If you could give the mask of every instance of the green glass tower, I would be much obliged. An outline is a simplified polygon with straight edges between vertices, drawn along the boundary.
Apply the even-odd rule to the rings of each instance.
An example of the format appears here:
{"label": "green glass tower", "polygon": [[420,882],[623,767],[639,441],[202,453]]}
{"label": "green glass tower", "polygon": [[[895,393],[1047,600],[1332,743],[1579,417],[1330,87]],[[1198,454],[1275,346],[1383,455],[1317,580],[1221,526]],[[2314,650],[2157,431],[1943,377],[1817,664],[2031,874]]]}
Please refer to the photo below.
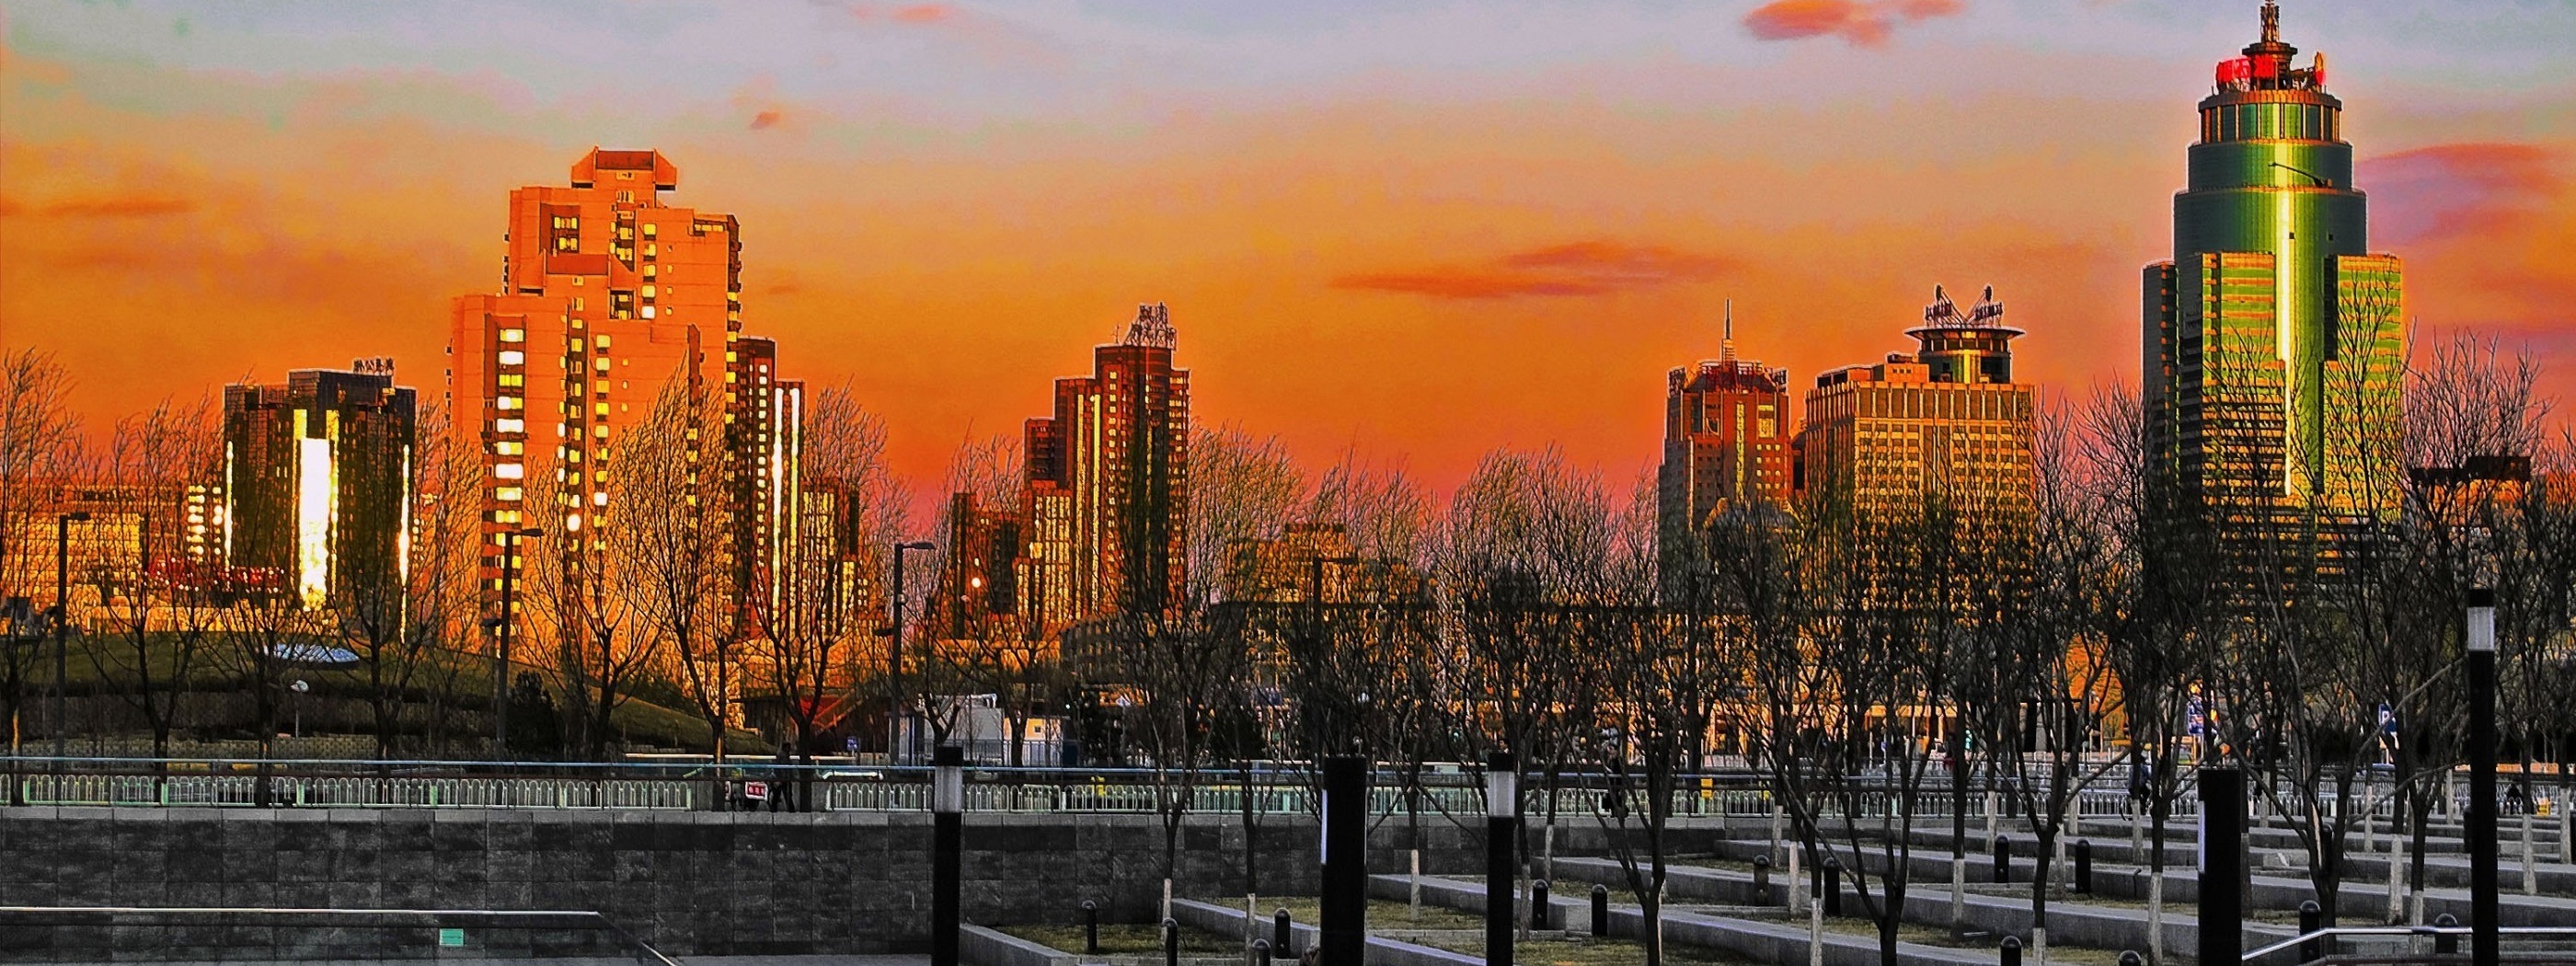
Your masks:
{"label": "green glass tower", "polygon": [[2325,58],[2320,53],[2305,69],[2291,66],[2298,49],[2279,40],[2279,7],[2266,2],[2260,40],[2217,66],[2212,93],[2199,102],[2200,138],[2188,151],[2188,183],[2174,201],[2174,257],[2144,270],[2144,392],[2160,468],[2189,501],[2227,516],[2268,517],[2285,508],[2340,515],[2394,514],[2394,458],[2404,335],[2401,266],[2396,257],[2368,252],[2366,196],[2352,183],[2352,147],[2343,140],[2342,102],[2325,91]]}

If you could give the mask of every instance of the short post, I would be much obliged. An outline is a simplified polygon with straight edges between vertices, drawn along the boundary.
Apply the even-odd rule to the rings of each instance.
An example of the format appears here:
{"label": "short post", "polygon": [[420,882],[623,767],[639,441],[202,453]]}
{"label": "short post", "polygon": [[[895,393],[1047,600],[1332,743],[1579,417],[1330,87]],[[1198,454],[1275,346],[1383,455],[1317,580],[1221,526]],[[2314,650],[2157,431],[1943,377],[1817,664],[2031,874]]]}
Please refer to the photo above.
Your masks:
{"label": "short post", "polygon": [[1552,887],[1547,879],[1534,880],[1532,887],[1531,901],[1530,928],[1534,930],[1544,930],[1548,928],[1551,908],[1550,892]]}
{"label": "short post", "polygon": [[2093,846],[2088,839],[2079,839],[2073,847],[2074,891],[2079,894],[2090,894],[2092,890],[2092,868]]}
{"label": "short post", "polygon": [[1822,898],[1826,916],[1841,916],[1842,900],[1842,870],[1838,856],[1828,856],[1822,865],[1823,873]]}
{"label": "short post", "polygon": [[1179,927],[1175,919],[1167,917],[1162,924],[1162,943],[1165,962],[1165,966],[1178,966]]}
{"label": "short post", "polygon": [[1605,937],[1609,935],[1608,920],[1609,892],[1606,886],[1596,884],[1591,891],[1591,932],[1594,937]]}
{"label": "short post", "polygon": [[[1514,887],[1514,854],[1517,841],[1518,775],[1515,757],[1505,750],[1487,754],[1485,775],[1488,816],[1485,959],[1488,966],[1513,966]],[[1533,913],[1543,919],[1544,899],[1533,904]]]}
{"label": "short post", "polygon": [[2118,959],[2119,966],[2144,966],[2144,959],[2139,953],[2133,950],[2125,950]]}
{"label": "short post", "polygon": [[[2318,931],[2322,921],[2322,908],[2315,899],[2302,901],[2298,911],[2300,936],[2306,937]],[[2320,958],[2320,942],[2313,938],[2307,938],[2300,944],[2300,959],[2302,963],[2313,962]]]}
{"label": "short post", "polygon": [[1757,855],[1753,860],[1755,900],[1757,904],[1766,905],[1772,903],[1771,880],[1771,863],[1769,855]]}
{"label": "short post", "polygon": [[2011,847],[2009,838],[1999,836],[1995,838],[1992,852],[1993,866],[1993,882],[1999,884],[2008,884],[2010,880],[2010,861]]}
{"label": "short post", "polygon": [[962,860],[963,749],[953,745],[944,745],[935,750],[931,808],[934,812],[932,966],[959,966],[961,864]]}
{"label": "short post", "polygon": [[1366,757],[1342,755],[1327,758],[1324,765],[1319,943],[1321,966],[1363,966],[1366,940],[1367,867],[1366,842],[1370,800],[1370,762]]}
{"label": "short post", "polygon": [[1295,957],[1291,912],[1286,907],[1279,907],[1275,913],[1272,945],[1277,955],[1284,957]]}
{"label": "short post", "polygon": [[2433,923],[2436,928],[2444,931],[2435,933],[2434,952],[2438,955],[2456,955],[2458,951],[2458,937],[2456,933],[2447,931],[2458,928],[2458,921],[2452,914],[2444,913],[2436,918]]}
{"label": "short post", "polygon": [[1266,939],[1255,939],[1252,946],[1254,966],[1272,966],[1273,955],[1272,950],[1272,944]]}
{"label": "short post", "polygon": [[2202,843],[2198,881],[2198,962],[2210,964],[2236,963],[2242,959],[2242,895],[2245,879],[2243,836],[2246,805],[2244,774],[2228,765],[2201,768],[2199,786],[2203,801],[2201,829]]}
{"label": "short post", "polygon": [[2023,951],[2023,942],[2017,937],[2008,935],[2002,939],[2000,949],[2000,966],[2021,966]]}
{"label": "short post", "polygon": [[1097,955],[1100,951],[1098,939],[1099,918],[1098,903],[1093,900],[1084,900],[1081,905],[1085,921],[1085,951],[1087,955]]}

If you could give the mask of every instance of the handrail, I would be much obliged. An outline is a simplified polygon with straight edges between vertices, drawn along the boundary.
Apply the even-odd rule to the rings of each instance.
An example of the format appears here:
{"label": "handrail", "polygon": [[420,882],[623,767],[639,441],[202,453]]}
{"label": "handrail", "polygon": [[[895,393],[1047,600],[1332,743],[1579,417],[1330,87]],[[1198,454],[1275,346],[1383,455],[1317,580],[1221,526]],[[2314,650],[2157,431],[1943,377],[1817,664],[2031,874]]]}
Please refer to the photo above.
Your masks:
{"label": "handrail", "polygon": [[139,915],[146,916],[236,916],[333,919],[406,918],[425,920],[434,925],[459,920],[540,920],[553,919],[581,921],[585,927],[601,929],[634,949],[639,962],[675,966],[680,964],[607,918],[602,912],[587,910],[370,909],[268,907],[39,906],[0,906],[0,917],[99,916]]}
{"label": "handrail", "polygon": [[[2382,936],[2411,938],[2471,935],[2475,929],[2467,925],[2455,926],[2418,925],[2412,926],[2356,927],[2325,927],[2242,954],[2241,959],[2248,962],[2310,942],[2346,937]],[[2549,936],[2562,935],[2576,938],[2576,926],[2509,926],[2496,929],[2500,935],[2527,936]]]}

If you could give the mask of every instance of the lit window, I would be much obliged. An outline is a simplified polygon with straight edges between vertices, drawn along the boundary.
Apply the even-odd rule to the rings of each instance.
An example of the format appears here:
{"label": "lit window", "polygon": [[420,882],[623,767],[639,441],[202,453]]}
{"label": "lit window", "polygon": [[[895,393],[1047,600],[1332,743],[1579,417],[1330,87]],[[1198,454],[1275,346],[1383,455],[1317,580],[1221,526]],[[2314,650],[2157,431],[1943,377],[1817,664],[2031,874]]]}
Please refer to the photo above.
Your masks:
{"label": "lit window", "polygon": [[499,353],[499,364],[506,366],[525,365],[525,353],[517,350],[505,350]]}
{"label": "lit window", "polygon": [[504,502],[518,502],[522,500],[523,492],[520,487],[499,487],[494,490],[495,499]]}
{"label": "lit window", "polygon": [[599,349],[604,351],[610,347],[611,343],[611,336],[604,334],[597,337],[597,345]]}
{"label": "lit window", "polygon": [[657,232],[657,226],[653,223],[645,223],[642,227],[643,233],[645,237],[650,238],[655,237]]}
{"label": "lit window", "polygon": [[516,441],[502,441],[495,444],[495,452],[499,455],[522,455],[524,451],[524,443]]}
{"label": "lit window", "polygon": [[499,341],[506,343],[516,343],[525,341],[525,330],[518,328],[503,328],[499,334]]}
{"label": "lit window", "polygon": [[564,521],[564,528],[569,532],[576,532],[581,529],[582,519],[580,514],[567,514]]}
{"label": "lit window", "polygon": [[592,502],[595,507],[600,507],[605,506],[608,501],[608,494],[604,491],[592,493]]}
{"label": "lit window", "polygon": [[522,404],[518,397],[510,396],[501,396],[496,399],[497,408],[504,411],[519,410]]}
{"label": "lit window", "polygon": [[494,474],[496,478],[516,480],[524,478],[524,465],[519,463],[501,463],[494,466]]}
{"label": "lit window", "polygon": [[594,370],[603,373],[609,370],[612,362],[607,358],[594,358],[593,365]]}
{"label": "lit window", "polygon": [[656,317],[656,307],[652,305],[643,305],[640,310],[641,317],[645,319],[652,319]]}
{"label": "lit window", "polygon": [[604,425],[592,426],[592,434],[593,438],[605,439],[608,434],[608,428]]}
{"label": "lit window", "polygon": [[498,384],[503,387],[524,387],[524,376],[520,374],[506,374],[498,376]]}
{"label": "lit window", "polygon": [[507,434],[524,434],[524,420],[512,418],[496,420],[494,426],[495,432]]}
{"label": "lit window", "polygon": [[657,285],[647,284],[642,287],[641,292],[641,297],[648,300],[656,298],[657,292]]}

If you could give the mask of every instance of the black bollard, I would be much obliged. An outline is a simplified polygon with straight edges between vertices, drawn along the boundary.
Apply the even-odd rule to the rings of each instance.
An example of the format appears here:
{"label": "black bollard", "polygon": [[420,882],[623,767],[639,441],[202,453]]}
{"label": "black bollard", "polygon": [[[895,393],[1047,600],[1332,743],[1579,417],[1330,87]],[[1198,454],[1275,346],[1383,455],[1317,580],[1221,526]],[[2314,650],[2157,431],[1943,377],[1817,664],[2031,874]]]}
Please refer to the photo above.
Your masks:
{"label": "black bollard", "polygon": [[932,966],[959,966],[960,902],[962,849],[963,749],[954,745],[942,745],[935,750],[932,808],[934,814]]}
{"label": "black bollard", "polygon": [[1098,955],[1100,951],[1098,936],[1099,921],[1098,904],[1095,900],[1084,900],[1081,905],[1085,921],[1085,950],[1087,955]]}
{"label": "black bollard", "polygon": [[2007,935],[2001,942],[2000,966],[2022,966],[2023,942],[2016,937]]}
{"label": "black bollard", "polygon": [[1771,863],[1769,855],[1757,855],[1753,860],[1755,900],[1756,904],[1765,905],[1772,903],[1772,896],[1770,879],[1771,873]]}
{"label": "black bollard", "polygon": [[2134,950],[2123,951],[2119,959],[2119,966],[2144,966],[2144,961],[2142,956]]}
{"label": "black bollard", "polygon": [[1282,907],[1276,910],[1274,920],[1273,948],[1278,956],[1290,958],[1295,956],[1291,915],[1288,909]]}
{"label": "black bollard", "polygon": [[2093,847],[2089,840],[2079,839],[2073,846],[2074,891],[2079,894],[2090,894],[2092,890],[2092,859]]}
{"label": "black bollard", "polygon": [[1825,915],[1829,917],[1840,917],[1842,907],[1842,872],[1838,857],[1828,856],[1823,865],[1824,870],[1822,897]]}
{"label": "black bollard", "polygon": [[[2322,912],[2320,904],[2314,899],[2302,901],[2298,911],[2300,935],[2305,936],[2317,932],[2321,926]],[[2300,959],[2301,963],[2312,962],[2320,958],[2319,941],[2312,938],[2303,941],[2300,946]]]}
{"label": "black bollard", "polygon": [[1995,839],[1993,853],[1993,882],[2007,885],[2010,881],[2010,855],[2011,851],[2009,839],[1999,836]]}
{"label": "black bollard", "polygon": [[1596,884],[1591,891],[1591,930],[1593,937],[1608,937],[1608,915],[1609,893],[1606,886]]}
{"label": "black bollard", "polygon": [[1178,966],[1179,940],[1177,920],[1167,917],[1163,922],[1163,945],[1165,966]]}
{"label": "black bollard", "polygon": [[2247,800],[2243,773],[2232,766],[2207,766],[2200,769],[2199,788],[2202,799],[2202,854],[2198,880],[2198,962],[2214,964],[2236,963],[2243,958],[2242,934],[2244,883],[2247,872],[2243,836]]}
{"label": "black bollard", "polygon": [[[2458,937],[2456,933],[2443,932],[2435,934],[2434,950],[2437,955],[2456,955],[2458,951]],[[2434,926],[2446,930],[2455,929],[2459,926],[2457,919],[2449,913],[2443,913],[2435,919]]]}
{"label": "black bollard", "polygon": [[1256,939],[1253,944],[1254,966],[1272,966],[1272,945],[1267,939]]}
{"label": "black bollard", "polygon": [[[1488,966],[1512,966],[1514,961],[1513,940],[1514,910],[1512,905],[1515,871],[1514,858],[1518,835],[1518,773],[1516,760],[1510,752],[1497,751],[1486,755],[1486,802],[1488,809],[1485,960]],[[1543,918],[1544,899],[1533,905],[1533,914]]]}
{"label": "black bollard", "polygon": [[1546,879],[1535,880],[1532,886],[1530,928],[1534,930],[1544,930],[1548,928],[1551,905],[1550,897],[1551,885]]}
{"label": "black bollard", "polygon": [[1371,762],[1363,756],[1332,756],[1325,759],[1322,795],[1321,888],[1318,944],[1321,966],[1364,966],[1367,929],[1367,836],[1370,807]]}

